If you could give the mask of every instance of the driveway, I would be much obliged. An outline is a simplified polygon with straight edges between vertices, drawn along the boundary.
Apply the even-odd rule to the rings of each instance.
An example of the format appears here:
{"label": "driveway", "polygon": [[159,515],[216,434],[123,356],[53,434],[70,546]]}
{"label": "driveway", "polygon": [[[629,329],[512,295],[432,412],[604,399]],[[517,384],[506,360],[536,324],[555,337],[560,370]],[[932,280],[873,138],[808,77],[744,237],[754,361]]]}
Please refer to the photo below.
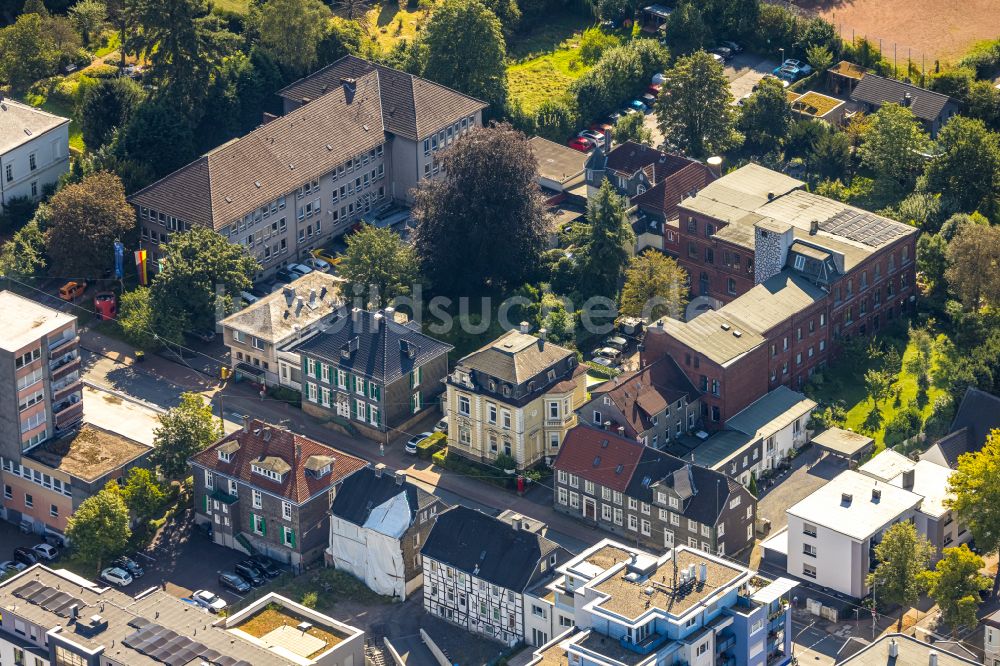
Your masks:
{"label": "driveway", "polygon": [[764,75],[771,72],[779,63],[752,53],[744,52],[734,56],[724,69],[725,76],[730,81],[730,89],[734,100],[738,100],[745,95],[750,93],[755,85],[759,82]]}
{"label": "driveway", "polygon": [[758,502],[758,516],[771,522],[771,535],[788,525],[785,510],[828,482],[832,478],[847,469],[847,463],[838,457],[826,456],[820,459],[821,451],[816,447],[810,447],[794,459],[791,470],[782,477],[778,478],[776,483],[768,488],[760,491],[761,496]]}

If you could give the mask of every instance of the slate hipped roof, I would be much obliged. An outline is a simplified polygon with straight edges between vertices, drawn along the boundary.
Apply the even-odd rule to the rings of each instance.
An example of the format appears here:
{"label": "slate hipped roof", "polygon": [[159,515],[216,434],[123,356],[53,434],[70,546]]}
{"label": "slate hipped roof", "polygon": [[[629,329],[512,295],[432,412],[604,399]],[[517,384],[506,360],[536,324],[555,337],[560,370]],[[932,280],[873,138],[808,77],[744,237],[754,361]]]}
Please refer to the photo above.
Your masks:
{"label": "slate hipped roof", "polygon": [[866,73],[850,95],[853,100],[877,106],[889,103],[905,104],[906,94],[910,95],[908,107],[917,118],[931,122],[937,120],[948,104],[955,104],[954,100],[946,95],[928,90],[911,84],[883,77],[870,73]]}
{"label": "slate hipped roof", "polygon": [[459,360],[458,366],[477,371],[494,378],[518,385],[523,383],[554,366],[568,357],[573,356],[573,352],[565,348],[532,335],[512,329],[487,345]]}
{"label": "slate hipped roof", "polygon": [[457,506],[437,516],[437,520],[421,551],[422,555],[506,589],[523,591],[530,581],[539,561],[550,553],[560,548],[556,543],[536,533],[516,528],[498,519],[464,506]]}
{"label": "slate hipped roof", "polygon": [[[368,465],[366,461],[306,437],[254,418],[242,428],[228,435],[190,459],[192,463],[246,483],[297,503],[301,503],[336,484]],[[309,460],[318,457],[332,458],[330,472],[322,476],[306,473]],[[280,482],[253,472],[252,467],[255,463],[268,469],[288,469]],[[219,449],[229,453],[229,463],[219,459]]]}
{"label": "slate hipped roof", "polygon": [[609,152],[605,153],[599,149],[592,153],[587,165],[589,169],[599,170],[604,169],[627,177],[643,170],[651,183],[656,183],[690,165],[696,163],[687,158],[662,152],[649,146],[631,141],[627,141],[616,146]]}
{"label": "slate hipped roof", "polygon": [[983,446],[991,431],[1000,427],[1000,398],[975,388],[969,386],[957,410],[950,428],[949,434],[939,440],[922,455],[920,459],[927,459],[952,468],[956,467],[960,454],[979,451]]}
{"label": "slate hipped roof", "polygon": [[454,347],[423,334],[417,322],[399,323],[382,312],[371,312],[355,309],[348,313],[340,314],[326,329],[307,339],[290,347],[289,351],[316,358],[357,375],[363,376],[383,385],[387,385],[434,359],[449,352]]}
{"label": "slate hipped roof", "polygon": [[591,389],[591,394],[596,397],[603,397],[612,401],[625,417],[628,434],[633,437],[649,429],[652,425],[651,417],[660,414],[673,402],[686,397],[688,402],[695,401],[700,394],[671,357],[666,356],[641,369],[621,375]]}
{"label": "slate hipped roof", "polygon": [[23,144],[28,142],[44,133],[70,122],[70,120],[10,99],[0,99],[0,156]]}
{"label": "slate hipped roof", "polygon": [[426,79],[365,60],[352,55],[348,55],[278,91],[279,96],[296,103],[306,101],[307,105],[338,87],[344,78],[358,78],[374,74],[380,85],[382,115],[386,131],[416,141],[463,117],[472,115],[488,106],[484,102]]}
{"label": "slate hipped roof", "polygon": [[364,525],[368,519],[372,510],[400,494],[405,494],[411,513],[415,517],[418,511],[438,501],[436,497],[406,480],[399,484],[395,475],[386,471],[379,472],[371,467],[365,467],[343,481],[331,507],[332,515],[360,526]]}

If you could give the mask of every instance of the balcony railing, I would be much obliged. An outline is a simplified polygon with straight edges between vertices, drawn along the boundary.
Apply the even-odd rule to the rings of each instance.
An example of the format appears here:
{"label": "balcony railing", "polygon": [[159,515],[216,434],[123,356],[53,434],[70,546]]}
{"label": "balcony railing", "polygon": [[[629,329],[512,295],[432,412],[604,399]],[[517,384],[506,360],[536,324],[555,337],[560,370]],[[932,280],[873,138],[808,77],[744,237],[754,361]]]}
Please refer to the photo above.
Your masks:
{"label": "balcony railing", "polygon": [[68,391],[79,390],[81,380],[78,372],[75,372],[52,385],[52,394],[53,400],[57,402],[63,398]]}
{"label": "balcony railing", "polygon": [[53,408],[53,413],[57,419],[61,418],[61,415],[68,410],[76,406],[82,407],[82,400],[79,395],[75,395],[70,398],[54,405]]}
{"label": "balcony railing", "polygon": [[51,356],[60,349],[63,348],[69,344],[77,342],[80,338],[75,334],[67,336],[63,336],[47,345]]}
{"label": "balcony railing", "polygon": [[651,653],[661,646],[668,639],[666,634],[651,633],[645,638],[641,642],[635,643],[626,636],[621,637],[619,641],[622,648],[641,655],[647,655]]}
{"label": "balcony railing", "polygon": [[722,640],[716,644],[716,652],[721,654],[735,647],[735,637],[729,637]]}

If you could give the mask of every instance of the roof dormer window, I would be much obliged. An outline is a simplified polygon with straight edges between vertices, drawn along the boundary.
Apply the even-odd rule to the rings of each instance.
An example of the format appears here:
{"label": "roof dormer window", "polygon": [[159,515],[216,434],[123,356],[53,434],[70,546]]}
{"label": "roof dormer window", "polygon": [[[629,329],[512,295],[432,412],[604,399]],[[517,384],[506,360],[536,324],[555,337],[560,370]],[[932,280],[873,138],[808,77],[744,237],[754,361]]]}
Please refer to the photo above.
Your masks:
{"label": "roof dormer window", "polygon": [[283,478],[283,474],[279,474],[278,472],[262,467],[253,463],[251,467],[253,472],[278,482],[281,482]]}
{"label": "roof dormer window", "polygon": [[219,460],[225,462],[231,462],[231,454],[226,451],[218,450],[218,456]]}

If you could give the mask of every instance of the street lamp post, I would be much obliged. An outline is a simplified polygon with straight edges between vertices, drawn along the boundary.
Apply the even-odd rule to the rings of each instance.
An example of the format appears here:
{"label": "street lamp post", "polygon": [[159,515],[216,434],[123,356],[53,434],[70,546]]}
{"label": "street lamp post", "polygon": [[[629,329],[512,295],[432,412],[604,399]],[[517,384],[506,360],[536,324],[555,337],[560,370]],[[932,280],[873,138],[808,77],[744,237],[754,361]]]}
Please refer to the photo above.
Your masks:
{"label": "street lamp post", "polygon": [[779,48],[780,54],[780,64],[779,66],[784,64],[785,59],[784,55],[785,51],[786,50],[782,47]]}

